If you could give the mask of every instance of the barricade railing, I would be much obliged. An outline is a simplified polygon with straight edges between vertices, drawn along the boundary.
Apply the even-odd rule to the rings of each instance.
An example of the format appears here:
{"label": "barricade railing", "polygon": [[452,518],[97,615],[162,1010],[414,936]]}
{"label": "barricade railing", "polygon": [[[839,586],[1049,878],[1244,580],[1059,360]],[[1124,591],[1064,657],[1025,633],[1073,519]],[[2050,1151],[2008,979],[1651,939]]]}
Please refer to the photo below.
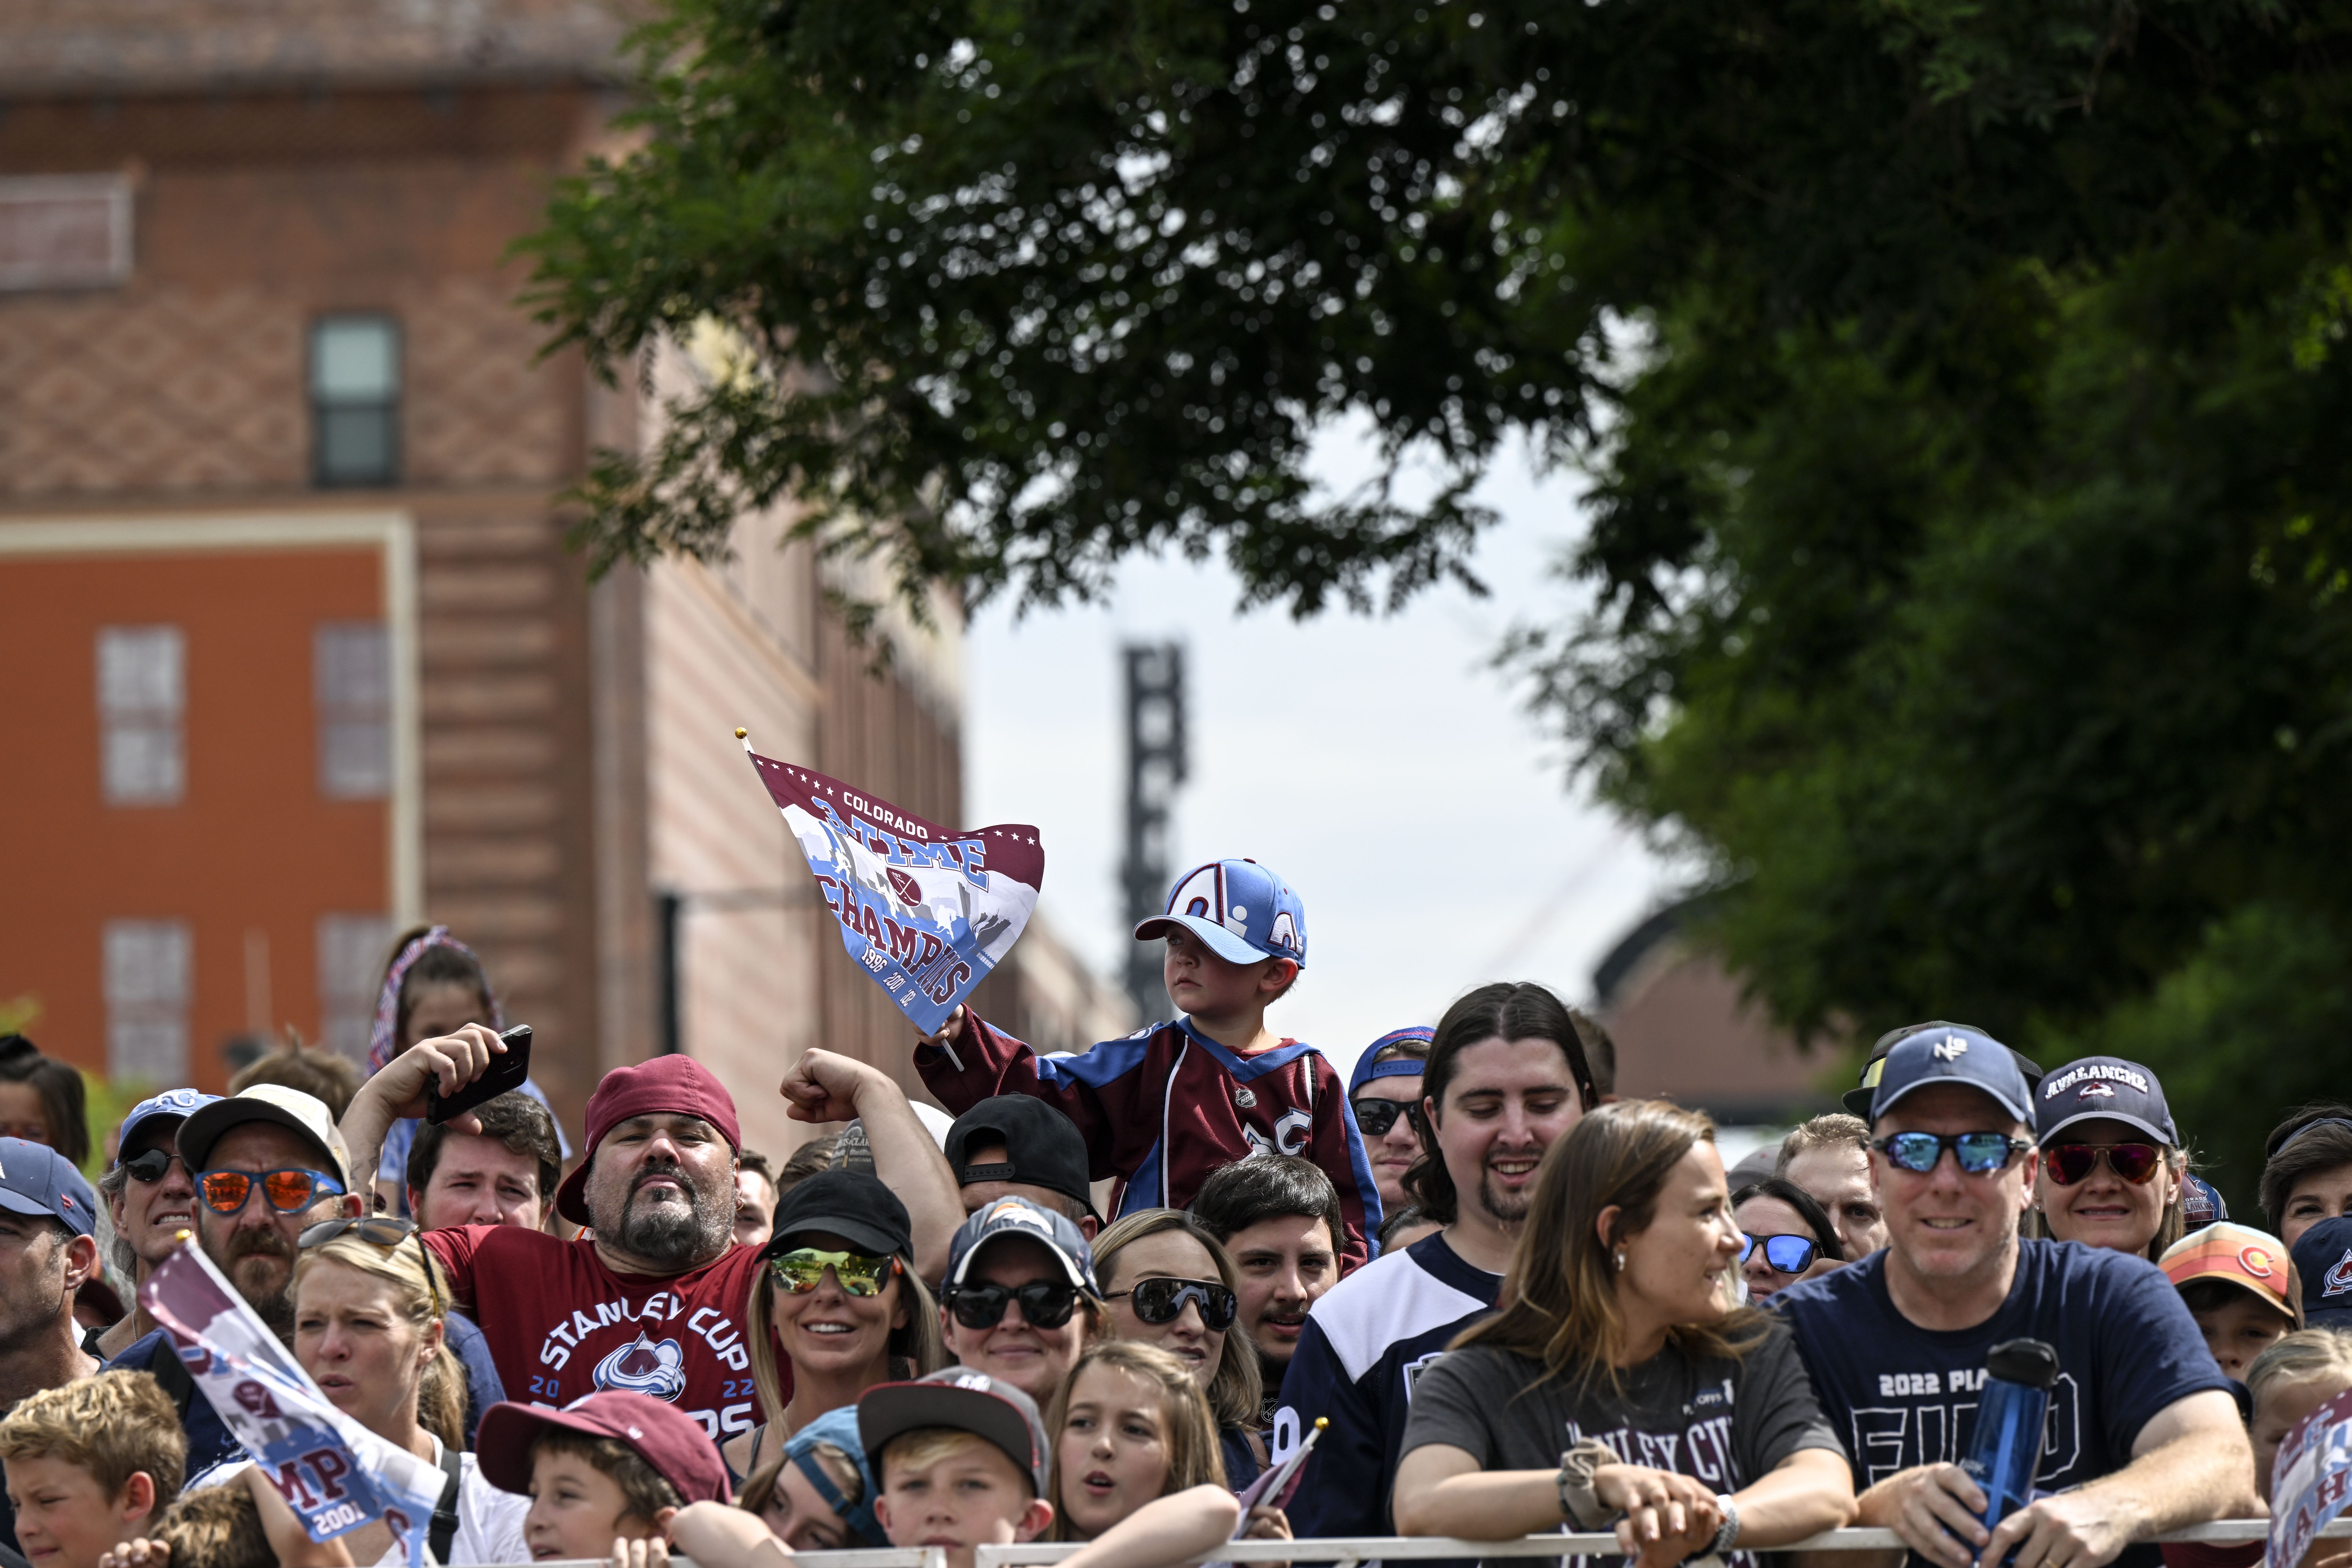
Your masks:
{"label": "barricade railing", "polygon": [[[1433,1537],[1378,1537],[1233,1541],[1185,1562],[1349,1563],[1440,1559],[1540,1558],[1570,1555],[1617,1555],[1613,1533],[1549,1533],[1491,1542]],[[946,1568],[945,1549],[931,1547],[805,1552],[795,1555],[796,1568]],[[1081,1551],[1083,1543],[1036,1542],[975,1548],[975,1568],[1045,1568]],[[1889,1551],[1903,1545],[1891,1530],[1845,1527],[1771,1550],[1775,1552]],[[2158,1536],[2160,1542],[2223,1544],[2265,1540],[2270,1520],[2214,1521]],[[604,1558],[538,1563],[527,1568],[608,1568]],[[2319,1539],[2352,1539],[2352,1519],[2342,1519],[2318,1531]],[[691,1559],[673,1555],[671,1563],[692,1568]]]}

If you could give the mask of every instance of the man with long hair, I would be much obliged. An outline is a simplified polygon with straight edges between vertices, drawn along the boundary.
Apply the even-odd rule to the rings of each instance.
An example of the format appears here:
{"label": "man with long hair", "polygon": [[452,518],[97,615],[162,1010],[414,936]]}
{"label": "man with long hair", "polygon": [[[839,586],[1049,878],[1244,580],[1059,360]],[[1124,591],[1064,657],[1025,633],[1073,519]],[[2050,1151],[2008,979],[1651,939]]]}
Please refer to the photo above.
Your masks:
{"label": "man with long hair", "polygon": [[1414,1381],[1464,1328],[1489,1313],[1526,1218],[1543,1153],[1600,1100],[1570,1010],[1540,986],[1498,983],[1473,990],[1452,1005],[1434,1030],[1425,1070],[1418,1125],[1424,1156],[1405,1176],[1406,1191],[1444,1228],[1354,1272],[1314,1303],[1285,1377],[1274,1427],[1275,1458],[1279,1462],[1319,1416],[1330,1420],[1314,1458],[1315,1479],[1289,1510],[1299,1538],[1390,1534],[1389,1499]]}

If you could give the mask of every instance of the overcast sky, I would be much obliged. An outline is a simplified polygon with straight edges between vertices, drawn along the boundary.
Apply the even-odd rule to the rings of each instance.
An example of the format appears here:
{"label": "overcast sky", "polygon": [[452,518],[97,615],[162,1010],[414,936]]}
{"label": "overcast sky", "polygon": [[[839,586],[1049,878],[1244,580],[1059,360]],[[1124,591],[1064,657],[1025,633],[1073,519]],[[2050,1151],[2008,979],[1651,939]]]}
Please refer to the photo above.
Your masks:
{"label": "overcast sky", "polygon": [[[1536,979],[1574,1002],[1590,998],[1594,963],[1679,883],[1633,831],[1569,786],[1559,748],[1489,660],[1506,628],[1519,618],[1560,619],[1575,591],[1547,570],[1581,527],[1572,476],[1538,480],[1514,454],[1481,493],[1505,517],[1482,546],[1475,566],[1494,591],[1483,601],[1454,586],[1429,591],[1391,618],[1331,612],[1302,624],[1278,607],[1237,617],[1235,580],[1221,563],[1130,561],[1108,603],[1014,617],[994,603],[974,619],[967,643],[966,824],[1025,821],[1042,828],[1047,867],[1041,906],[1066,941],[1108,977],[1131,946],[1116,883],[1125,802],[1120,643],[1178,636],[1188,644],[1192,777],[1175,808],[1173,872],[1210,859],[1246,855],[1276,869],[1305,901],[1308,956],[1300,982],[1268,1015],[1276,1032],[1315,1042],[1345,1071],[1365,1042],[1397,1026],[1433,1023],[1454,996],[1490,978]],[[1318,470],[1338,483],[1366,469],[1361,444],[1342,434],[1324,444]]]}

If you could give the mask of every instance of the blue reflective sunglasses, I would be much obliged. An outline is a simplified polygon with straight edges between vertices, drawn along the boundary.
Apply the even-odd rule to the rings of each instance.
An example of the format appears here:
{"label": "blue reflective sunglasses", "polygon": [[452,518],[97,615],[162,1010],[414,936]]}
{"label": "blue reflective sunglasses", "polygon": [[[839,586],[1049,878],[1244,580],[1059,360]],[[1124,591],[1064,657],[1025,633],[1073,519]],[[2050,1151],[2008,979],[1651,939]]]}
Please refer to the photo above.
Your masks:
{"label": "blue reflective sunglasses", "polygon": [[1786,1234],[1763,1235],[1744,1235],[1740,1261],[1746,1265],[1760,1243],[1767,1262],[1776,1272],[1798,1276],[1812,1266],[1820,1255],[1820,1245],[1811,1237]]}
{"label": "blue reflective sunglasses", "polygon": [[1933,1172],[1947,1146],[1952,1150],[1961,1170],[1971,1175],[1988,1174],[2003,1168],[2034,1146],[2029,1141],[1997,1132],[1987,1131],[1948,1134],[1916,1132],[1894,1133],[1874,1141],[1871,1146],[1885,1155],[1895,1166],[1917,1175]]}

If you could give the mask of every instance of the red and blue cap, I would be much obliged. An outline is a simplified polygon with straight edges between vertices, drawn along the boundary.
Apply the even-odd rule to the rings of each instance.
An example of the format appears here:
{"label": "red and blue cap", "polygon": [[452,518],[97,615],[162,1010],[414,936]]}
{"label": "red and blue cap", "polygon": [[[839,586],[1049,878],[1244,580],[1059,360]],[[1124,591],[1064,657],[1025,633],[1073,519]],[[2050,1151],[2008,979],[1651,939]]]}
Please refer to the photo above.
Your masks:
{"label": "red and blue cap", "polygon": [[54,1218],[78,1237],[93,1234],[96,1198],[88,1183],[64,1156],[45,1145],[11,1137],[0,1137],[0,1209],[24,1215]]}
{"label": "red and blue cap", "polygon": [[[1426,1050],[1433,1041],[1433,1030],[1426,1026],[1415,1026],[1389,1031],[1366,1046],[1358,1059],[1348,1085],[1348,1095],[1351,1100],[1365,1083],[1376,1079],[1393,1076],[1420,1076],[1427,1071]],[[1425,1049],[1418,1054],[1402,1054],[1383,1060],[1375,1060],[1389,1047],[1416,1041]]]}
{"label": "red and blue cap", "polygon": [[1272,871],[1249,859],[1227,859],[1196,867],[1179,879],[1162,915],[1139,923],[1133,936],[1139,941],[1164,937],[1171,927],[1181,926],[1195,934],[1213,952],[1233,963],[1247,964],[1271,958],[1289,959],[1303,968],[1306,954],[1303,901]]}

